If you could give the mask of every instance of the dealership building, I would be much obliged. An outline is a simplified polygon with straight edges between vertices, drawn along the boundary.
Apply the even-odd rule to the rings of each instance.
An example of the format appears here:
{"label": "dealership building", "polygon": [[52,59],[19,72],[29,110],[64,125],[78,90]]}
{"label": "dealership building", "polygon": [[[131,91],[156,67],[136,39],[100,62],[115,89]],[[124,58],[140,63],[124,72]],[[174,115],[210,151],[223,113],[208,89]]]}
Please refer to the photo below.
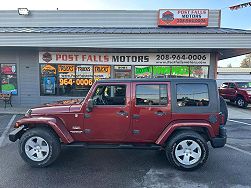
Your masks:
{"label": "dealership building", "polygon": [[167,78],[171,77],[216,78],[217,74],[217,62],[220,60],[249,53],[251,52],[251,31],[220,27],[221,21],[221,10],[191,9],[131,10],[92,10],[70,11],[66,10],[44,11],[20,9],[19,12],[15,10],[7,11],[0,11],[0,93],[12,93],[12,100],[14,105],[35,105],[64,99],[84,97],[95,80],[115,78]]}

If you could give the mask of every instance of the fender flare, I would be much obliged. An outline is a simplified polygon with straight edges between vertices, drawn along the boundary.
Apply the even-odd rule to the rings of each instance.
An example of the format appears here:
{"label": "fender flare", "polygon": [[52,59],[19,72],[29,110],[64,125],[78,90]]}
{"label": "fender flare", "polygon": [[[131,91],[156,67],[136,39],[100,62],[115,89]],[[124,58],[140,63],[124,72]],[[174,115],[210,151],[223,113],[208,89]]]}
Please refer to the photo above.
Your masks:
{"label": "fender flare", "polygon": [[206,128],[210,137],[215,137],[215,135],[212,127],[209,123],[205,122],[173,122],[167,126],[155,142],[155,144],[162,145],[165,143],[165,142],[174,131],[179,128],[192,127],[198,128],[199,127]]}
{"label": "fender flare", "polygon": [[63,143],[68,144],[73,142],[74,141],[72,137],[64,125],[64,124],[60,119],[52,117],[32,117],[28,118],[25,118],[21,119],[16,122],[15,128],[17,128],[23,125],[28,126],[28,127],[32,125],[37,125],[38,127],[42,124],[47,125],[53,129],[58,136],[59,136]]}

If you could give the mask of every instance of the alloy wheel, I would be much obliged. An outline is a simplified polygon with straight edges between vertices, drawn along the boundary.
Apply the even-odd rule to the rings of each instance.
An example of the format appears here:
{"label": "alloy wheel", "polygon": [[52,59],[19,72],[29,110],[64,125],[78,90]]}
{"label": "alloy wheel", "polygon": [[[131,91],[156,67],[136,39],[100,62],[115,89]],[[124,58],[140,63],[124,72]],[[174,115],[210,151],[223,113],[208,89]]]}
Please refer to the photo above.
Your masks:
{"label": "alloy wheel", "polygon": [[201,157],[202,153],[201,148],[199,144],[193,140],[183,140],[176,146],[175,151],[175,156],[176,158],[181,164],[186,165],[192,165],[199,161]]}
{"label": "alloy wheel", "polygon": [[31,160],[36,161],[43,161],[48,156],[49,152],[49,146],[47,142],[43,138],[36,136],[29,138],[25,144],[25,152],[26,154]]}

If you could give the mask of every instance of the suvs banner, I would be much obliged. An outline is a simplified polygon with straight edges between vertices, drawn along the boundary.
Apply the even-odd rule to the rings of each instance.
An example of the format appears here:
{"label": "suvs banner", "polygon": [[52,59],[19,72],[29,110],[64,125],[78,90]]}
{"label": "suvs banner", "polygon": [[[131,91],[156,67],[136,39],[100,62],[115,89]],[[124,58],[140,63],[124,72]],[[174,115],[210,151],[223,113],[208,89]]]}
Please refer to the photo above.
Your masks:
{"label": "suvs banner", "polygon": [[[70,64],[103,65],[210,65],[210,53],[96,53],[74,52],[39,52],[39,63],[58,64]],[[66,67],[62,67],[62,70],[66,70]]]}
{"label": "suvs banner", "polygon": [[208,14],[209,10],[205,9],[161,9],[159,10],[158,25],[161,26],[207,26],[208,24]]}

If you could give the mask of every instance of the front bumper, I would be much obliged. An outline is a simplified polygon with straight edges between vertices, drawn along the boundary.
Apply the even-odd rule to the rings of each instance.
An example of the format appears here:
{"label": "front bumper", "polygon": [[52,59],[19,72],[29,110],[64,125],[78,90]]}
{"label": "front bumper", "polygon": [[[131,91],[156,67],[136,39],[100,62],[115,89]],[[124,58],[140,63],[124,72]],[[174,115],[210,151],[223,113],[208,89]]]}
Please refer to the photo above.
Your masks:
{"label": "front bumper", "polygon": [[22,135],[24,131],[24,126],[20,126],[20,127],[11,132],[10,132],[9,136],[9,140],[13,142],[14,142],[18,139],[21,138]]}
{"label": "front bumper", "polygon": [[212,147],[217,148],[223,147],[226,143],[227,139],[226,128],[224,126],[220,126],[219,132],[219,136],[214,138],[211,138],[211,143]]}

